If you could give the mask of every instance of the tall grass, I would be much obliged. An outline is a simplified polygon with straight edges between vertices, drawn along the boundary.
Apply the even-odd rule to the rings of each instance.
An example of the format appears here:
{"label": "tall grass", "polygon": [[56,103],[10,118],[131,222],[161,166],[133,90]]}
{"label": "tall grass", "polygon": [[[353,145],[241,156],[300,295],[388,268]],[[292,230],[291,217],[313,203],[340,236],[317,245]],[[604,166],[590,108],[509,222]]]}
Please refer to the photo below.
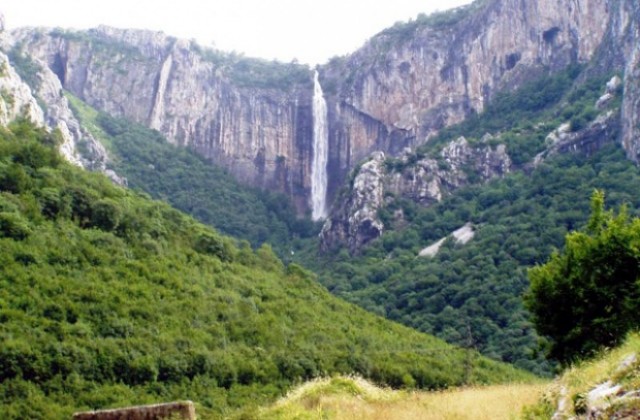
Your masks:
{"label": "tall grass", "polygon": [[536,402],[548,386],[548,383],[512,384],[457,389],[435,392],[420,392],[396,391],[379,388],[359,378],[336,377],[307,383],[293,391],[285,398],[256,416],[262,419],[319,419],[354,420],[358,419],[377,420],[409,419],[446,420],[494,420],[519,418],[523,408]]}

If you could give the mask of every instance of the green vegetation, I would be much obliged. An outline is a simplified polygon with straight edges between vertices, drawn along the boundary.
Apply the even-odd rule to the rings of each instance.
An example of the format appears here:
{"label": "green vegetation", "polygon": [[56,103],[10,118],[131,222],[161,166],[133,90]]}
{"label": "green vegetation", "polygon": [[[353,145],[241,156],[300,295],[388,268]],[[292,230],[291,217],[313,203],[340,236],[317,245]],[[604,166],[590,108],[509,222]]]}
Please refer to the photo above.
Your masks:
{"label": "green vegetation", "polygon": [[[618,146],[610,146],[591,158],[567,155],[547,161],[530,174],[517,173],[485,185],[472,186],[458,191],[439,204],[426,209],[406,200],[398,200],[383,211],[383,217],[389,229],[382,238],[373,242],[360,257],[350,257],[345,249],[318,260],[313,248],[301,260],[318,272],[320,281],[334,293],[371,311],[464,347],[474,347],[486,355],[540,373],[549,372],[551,368],[540,346],[540,341],[522,304],[521,296],[528,288],[526,268],[545,261],[555,249],[561,248],[567,232],[583,226],[589,214],[589,196],[594,189],[606,189],[612,204],[628,203],[632,208],[639,208],[640,198],[637,194],[640,173]],[[419,251],[467,223],[472,222],[477,228],[475,239],[462,247],[448,240],[435,258],[416,258]],[[403,209],[406,226],[394,228],[392,216],[396,209]]]}
{"label": "green vegetation", "polygon": [[536,327],[540,333],[552,339],[551,356],[565,362],[591,355],[603,346],[616,346],[630,330],[636,330],[640,322],[640,218],[630,219],[624,206],[617,215],[604,210],[604,194],[597,190],[592,197],[592,213],[585,232],[576,231],[567,235],[564,248],[560,253],[554,253],[547,263],[530,270],[531,289],[525,302],[528,309],[533,313]]}
{"label": "green vegetation", "polygon": [[185,148],[172,145],[158,132],[130,122],[98,113],[71,95],[67,94],[78,116],[84,125],[108,147],[113,157],[112,164],[116,172],[127,178],[130,187],[144,191],[154,198],[165,200],[173,206],[190,214],[202,222],[215,227],[223,233],[247,240],[255,247],[267,242],[273,245],[280,255],[286,254],[292,247],[292,239],[316,236],[318,228],[310,220],[298,218],[289,199],[280,194],[257,190],[241,184],[221,168],[212,165],[198,154]]}
{"label": "green vegetation", "polygon": [[276,60],[267,60],[258,58],[246,57],[242,53],[226,52],[201,46],[193,40],[190,46],[192,50],[197,52],[203,59],[215,65],[219,72],[234,82],[237,86],[244,87],[271,89],[290,91],[296,87],[308,87],[312,85],[312,73],[308,65],[299,64],[295,59],[288,63],[283,63]]}
{"label": "green vegetation", "polygon": [[418,14],[417,19],[412,19],[406,22],[397,22],[392,26],[379,33],[377,37],[383,36],[391,38],[394,41],[391,43],[397,45],[397,43],[409,40],[414,36],[416,31],[423,28],[431,28],[441,30],[455,25],[469,17],[475,15],[490,2],[487,0],[476,0],[469,4],[443,11],[437,11],[428,15],[423,13]]}
{"label": "green vegetation", "polygon": [[114,186],[103,176],[86,172],[63,161],[54,149],[58,138],[20,120],[0,133],[0,366],[0,410],[5,418],[69,418],[72,411],[181,399],[196,400],[201,418],[219,417],[272,400],[295,382],[324,374],[356,372],[381,384],[435,388],[466,383],[485,383],[529,378],[525,373],[484,358],[471,351],[455,349],[441,341],[377,317],[337,299],[315,283],[311,275],[295,264],[285,267],[266,244],[254,252],[246,242],[237,243],[164,204],[140,194]]}

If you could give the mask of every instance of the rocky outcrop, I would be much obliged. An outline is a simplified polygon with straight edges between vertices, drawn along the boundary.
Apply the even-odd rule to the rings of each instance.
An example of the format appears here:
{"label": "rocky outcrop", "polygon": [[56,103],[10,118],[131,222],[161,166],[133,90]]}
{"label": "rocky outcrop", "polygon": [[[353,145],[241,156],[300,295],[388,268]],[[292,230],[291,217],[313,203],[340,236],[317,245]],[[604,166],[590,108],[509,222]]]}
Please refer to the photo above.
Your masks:
{"label": "rocky outcrop", "polygon": [[[0,52],[0,125],[6,125],[17,118],[22,117],[29,119],[35,124],[51,130],[58,130],[63,140],[59,147],[61,154],[70,162],[88,169],[102,171],[106,171],[107,154],[102,144],[80,125],[69,106],[68,100],[64,97],[59,79],[46,65],[31,57],[25,58],[24,62],[32,66],[31,86],[26,83],[20,75],[21,69],[16,69],[6,54]],[[4,20],[0,18],[0,46],[7,42],[6,35],[3,31],[4,25]],[[115,181],[122,184],[127,182],[114,174],[110,177]],[[79,145],[82,145],[83,153],[79,153]]]}
{"label": "rocky outcrop", "polygon": [[390,174],[386,183],[388,191],[397,196],[407,198],[424,205],[428,205],[441,201],[446,194],[468,184],[470,177],[478,181],[485,181],[496,177],[500,177],[510,172],[512,164],[511,160],[504,145],[492,147],[484,143],[492,138],[486,135],[484,141],[478,145],[471,145],[463,136],[444,147],[437,158],[427,158],[421,159],[412,164],[409,161],[412,155],[406,155],[401,158],[400,165],[401,169]]}
{"label": "rocky outcrop", "polygon": [[449,236],[442,238],[436,242],[424,248],[419,252],[418,257],[433,257],[437,255],[440,249],[447,239],[452,238],[455,243],[463,245],[467,243],[475,237],[475,231],[473,225],[470,223],[466,223],[465,225],[458,229],[452,232]]}
{"label": "rocky outcrop", "polygon": [[[594,385],[584,392],[571,394],[567,384],[562,384],[557,392],[550,393],[557,401],[556,410],[551,418],[555,420],[573,419],[578,420],[584,419],[588,420],[611,419],[637,419],[640,414],[640,392],[637,388],[638,365],[638,357],[636,353],[631,353],[624,357],[614,371],[608,373],[610,377],[604,381]],[[560,382],[566,382],[566,378],[560,378]],[[564,376],[571,376],[570,371]]]}
{"label": "rocky outcrop", "polygon": [[381,152],[374,152],[368,161],[362,164],[357,170],[346,197],[342,197],[337,201],[339,207],[325,223],[320,235],[322,239],[321,245],[326,251],[338,245],[346,244],[352,253],[359,251],[365,244],[378,237],[383,233],[384,226],[378,215],[378,211],[384,203],[384,190],[383,185],[386,172],[385,167],[385,155]]}
{"label": "rocky outcrop", "polygon": [[406,154],[397,161],[386,161],[382,152],[373,153],[370,160],[355,170],[353,185],[336,202],[336,206],[332,211],[321,232],[321,248],[326,251],[340,244],[347,244],[351,253],[358,253],[363,246],[383,233],[384,225],[377,212],[386,204],[385,198],[403,197],[425,205],[429,205],[440,201],[449,193],[472,182],[483,182],[510,173],[512,163],[504,145],[491,146],[486,143],[492,136],[485,136],[484,142],[472,146],[463,136],[443,148],[437,158],[425,158],[412,162],[412,154]]}
{"label": "rocky outcrop", "polygon": [[13,67],[12,67],[8,58],[5,54],[0,52],[0,125],[5,126],[12,121],[19,117],[26,117],[37,125],[44,126],[44,115],[34,96],[32,95],[30,87],[23,81]]}
{"label": "rocky outcrop", "polygon": [[[40,63],[41,70],[37,73],[39,78],[34,94],[44,106],[45,123],[48,128],[59,130],[64,141],[60,146],[60,150],[63,156],[69,161],[90,170],[102,172],[107,171],[108,155],[103,145],[86,129],[80,124],[70,107],[68,100],[64,95],[60,81],[48,67]],[[109,177],[115,182],[121,185],[125,185],[127,181],[110,172]]]}
{"label": "rocky outcrop", "polygon": [[571,131],[571,127],[569,123],[563,124],[547,136],[546,141],[547,147],[545,151],[537,155],[533,162],[533,166],[536,167],[549,157],[562,153],[577,152],[587,156],[593,155],[606,144],[617,140],[617,135],[620,131],[620,113],[617,111],[609,110],[602,114],[598,115],[596,119],[592,121],[583,129],[576,131]]}

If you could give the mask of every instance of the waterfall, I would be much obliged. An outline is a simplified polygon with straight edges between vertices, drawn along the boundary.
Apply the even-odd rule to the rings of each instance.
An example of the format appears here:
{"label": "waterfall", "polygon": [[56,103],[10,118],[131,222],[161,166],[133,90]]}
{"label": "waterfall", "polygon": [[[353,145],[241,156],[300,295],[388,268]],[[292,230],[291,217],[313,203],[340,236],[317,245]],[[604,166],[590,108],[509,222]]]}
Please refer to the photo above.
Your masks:
{"label": "waterfall", "polygon": [[328,141],[328,126],[327,107],[319,80],[318,72],[316,71],[314,75],[313,114],[313,155],[311,171],[311,196],[312,218],[317,221],[326,218],[327,214],[326,205],[327,181]]}

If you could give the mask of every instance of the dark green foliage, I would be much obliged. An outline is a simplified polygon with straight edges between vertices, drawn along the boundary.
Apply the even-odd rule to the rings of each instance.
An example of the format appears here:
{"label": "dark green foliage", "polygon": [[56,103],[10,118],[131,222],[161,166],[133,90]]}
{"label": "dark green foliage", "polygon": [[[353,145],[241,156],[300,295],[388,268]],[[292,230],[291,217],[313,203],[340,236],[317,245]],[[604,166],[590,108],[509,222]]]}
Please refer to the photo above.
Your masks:
{"label": "dark green foliage", "polygon": [[640,322],[640,218],[630,219],[624,206],[617,215],[604,211],[604,194],[597,190],[592,197],[592,214],[585,231],[576,231],[567,235],[565,245],[561,252],[554,253],[546,264],[534,267],[529,272],[531,287],[525,301],[527,308],[533,313],[536,327],[540,333],[552,339],[551,356],[565,362],[591,355],[601,347],[618,345],[629,331],[637,329]]}
{"label": "dark green foliage", "polygon": [[507,366],[476,357],[471,370],[462,369],[468,354],[436,339],[376,317],[335,298],[314,282],[312,275],[294,264],[286,268],[267,244],[253,252],[246,242],[239,245],[163,203],[112,185],[105,177],[89,173],[33,150],[48,149],[46,133],[25,126],[24,120],[14,127],[15,132],[40,133],[23,139],[10,131],[0,131],[0,169],[15,165],[27,176],[23,189],[0,189],[0,411],[3,419],[33,418],[68,419],[74,411],[185,399],[195,400],[201,418],[227,417],[235,411],[272,401],[294,383],[320,375],[355,372],[386,384],[431,387],[528,378],[525,374]]}
{"label": "dark green foliage", "polygon": [[0,237],[6,237],[18,240],[25,239],[31,232],[29,225],[25,219],[18,213],[0,212]]}
{"label": "dark green foliage", "polygon": [[[613,204],[628,203],[636,209],[640,204],[637,188],[640,182],[640,173],[618,146],[611,146],[589,159],[576,156],[559,156],[546,162],[530,174],[517,173],[482,186],[473,186],[458,191],[439,204],[427,209],[406,200],[398,200],[385,209],[387,231],[383,237],[371,244],[362,256],[354,258],[341,251],[319,260],[313,249],[307,254],[297,253],[306,265],[318,271],[320,281],[336,294],[369,310],[461,346],[476,348],[484,354],[539,373],[550,372],[551,368],[540,348],[541,340],[536,333],[520,297],[528,288],[526,268],[545,261],[554,249],[562,247],[566,233],[585,224],[589,210],[588,196],[594,188],[606,189]],[[464,247],[448,241],[435,258],[416,258],[420,250],[467,223],[473,222],[477,230],[476,237]],[[392,214],[400,208],[406,216],[403,226],[394,227]]]}

